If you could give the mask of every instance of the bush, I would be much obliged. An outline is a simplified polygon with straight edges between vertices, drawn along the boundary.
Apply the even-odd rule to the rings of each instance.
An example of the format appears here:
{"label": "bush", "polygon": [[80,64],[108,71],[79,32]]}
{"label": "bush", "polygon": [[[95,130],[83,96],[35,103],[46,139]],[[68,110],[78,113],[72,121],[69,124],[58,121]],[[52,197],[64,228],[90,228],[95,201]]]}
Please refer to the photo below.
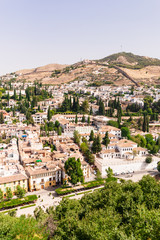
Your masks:
{"label": "bush", "polygon": [[152,162],[152,157],[151,156],[147,156],[145,160],[145,162],[149,164],[150,163]]}

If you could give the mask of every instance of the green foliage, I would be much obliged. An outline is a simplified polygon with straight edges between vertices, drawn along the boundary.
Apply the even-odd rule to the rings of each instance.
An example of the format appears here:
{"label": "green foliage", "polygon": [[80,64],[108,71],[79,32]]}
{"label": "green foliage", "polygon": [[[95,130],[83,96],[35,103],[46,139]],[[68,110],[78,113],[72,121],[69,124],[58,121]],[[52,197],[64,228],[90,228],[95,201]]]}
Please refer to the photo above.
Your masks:
{"label": "green foliage", "polygon": [[81,163],[79,159],[76,160],[75,158],[68,158],[68,159],[65,163],[65,170],[67,174],[69,177],[69,181],[73,184],[75,185],[76,184],[79,182],[83,182],[83,173],[81,167]]}
{"label": "green foliage", "polygon": [[3,192],[0,188],[0,201],[3,200]]}
{"label": "green foliage", "polygon": [[33,201],[37,200],[37,195],[30,195],[26,197],[25,197],[22,199],[12,199],[9,201],[4,201],[0,202],[0,209],[5,209],[14,207],[25,204],[35,202]]}
{"label": "green foliage", "polygon": [[109,120],[108,123],[108,125],[118,128],[119,128],[119,125],[117,121]]}
{"label": "green foliage", "polygon": [[19,198],[23,198],[26,192],[24,188],[23,188],[19,185],[18,184],[16,188],[15,195]]}
{"label": "green foliage", "polygon": [[147,156],[145,160],[146,163],[151,163],[152,161],[152,157],[151,156]]}
{"label": "green foliage", "polygon": [[[104,180],[100,178],[101,179],[99,179],[95,181],[87,182],[82,184],[84,189],[88,189],[96,187],[103,185],[104,185]],[[74,188],[69,187],[67,188],[60,187],[62,188],[58,188],[54,191],[59,195],[63,195],[68,194],[74,192],[75,192],[79,189],[77,187],[76,189]],[[80,186],[79,190],[83,189],[81,187]]]}
{"label": "green foliage", "polygon": [[89,141],[93,141],[94,139],[94,131],[92,129],[90,133]]}
{"label": "green foliage", "polygon": [[101,140],[99,135],[96,135],[98,136],[94,138],[93,143],[91,148],[93,153],[95,154],[100,152],[102,148],[101,147]]}
{"label": "green foliage", "polygon": [[127,139],[130,135],[130,131],[129,128],[125,127],[122,127],[121,130],[121,136],[123,137],[127,137]]}
{"label": "green foliage", "polygon": [[107,133],[106,131],[105,136],[103,139],[102,143],[107,147],[110,142],[109,136],[108,135],[108,131]]}
{"label": "green foliage", "polygon": [[75,130],[73,135],[74,141],[76,144],[80,145],[80,142],[81,136],[78,131]]}
{"label": "green foliage", "polygon": [[7,187],[6,190],[6,198],[8,199],[12,199],[13,195],[11,190],[12,189]]}
{"label": "green foliage", "polygon": [[108,178],[112,178],[113,176],[113,171],[109,166],[108,169],[106,169],[107,176]]}

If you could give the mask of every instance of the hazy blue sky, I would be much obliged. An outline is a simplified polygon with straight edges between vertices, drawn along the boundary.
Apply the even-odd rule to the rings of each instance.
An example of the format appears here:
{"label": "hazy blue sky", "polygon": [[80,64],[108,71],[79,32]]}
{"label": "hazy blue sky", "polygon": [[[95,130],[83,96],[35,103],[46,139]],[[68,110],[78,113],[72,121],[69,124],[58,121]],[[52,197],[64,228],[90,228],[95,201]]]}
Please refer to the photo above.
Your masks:
{"label": "hazy blue sky", "polygon": [[160,0],[0,0],[0,74],[14,71],[25,68],[30,68],[51,63],[64,63],[68,64],[73,63],[82,59],[96,59],[101,58],[113,53],[122,51],[131,52],[141,55],[160,58]]}

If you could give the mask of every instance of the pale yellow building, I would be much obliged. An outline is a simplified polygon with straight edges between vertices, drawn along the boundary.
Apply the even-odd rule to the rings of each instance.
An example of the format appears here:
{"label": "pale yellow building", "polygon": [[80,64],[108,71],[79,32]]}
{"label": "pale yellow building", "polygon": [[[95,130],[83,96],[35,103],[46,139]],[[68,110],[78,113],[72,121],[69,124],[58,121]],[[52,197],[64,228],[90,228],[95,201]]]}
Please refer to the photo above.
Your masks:
{"label": "pale yellow building", "polygon": [[0,188],[3,192],[5,197],[6,195],[6,189],[9,188],[10,188],[13,194],[15,193],[17,185],[19,185],[26,190],[27,193],[28,189],[28,180],[27,176],[26,176],[22,174],[15,174],[17,175],[13,175],[4,177],[0,177]]}

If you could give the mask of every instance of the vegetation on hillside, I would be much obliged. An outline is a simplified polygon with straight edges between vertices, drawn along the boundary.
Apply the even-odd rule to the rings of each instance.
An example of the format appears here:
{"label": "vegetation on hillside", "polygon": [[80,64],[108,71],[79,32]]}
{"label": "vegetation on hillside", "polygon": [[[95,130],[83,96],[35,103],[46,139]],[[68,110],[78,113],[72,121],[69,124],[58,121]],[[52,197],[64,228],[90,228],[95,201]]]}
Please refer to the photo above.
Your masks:
{"label": "vegetation on hillside", "polygon": [[[122,52],[120,53],[113,54],[107,57],[103,58],[98,61],[103,62],[108,62],[112,67],[112,64],[118,66],[128,68],[135,69],[139,69],[143,68],[147,66],[160,66],[160,60],[155,58],[148,58],[143,56],[135,55],[131,53]],[[125,58],[130,64],[125,64],[119,61],[116,60],[120,57],[122,57],[121,56]],[[134,64],[135,63],[137,64]]]}

